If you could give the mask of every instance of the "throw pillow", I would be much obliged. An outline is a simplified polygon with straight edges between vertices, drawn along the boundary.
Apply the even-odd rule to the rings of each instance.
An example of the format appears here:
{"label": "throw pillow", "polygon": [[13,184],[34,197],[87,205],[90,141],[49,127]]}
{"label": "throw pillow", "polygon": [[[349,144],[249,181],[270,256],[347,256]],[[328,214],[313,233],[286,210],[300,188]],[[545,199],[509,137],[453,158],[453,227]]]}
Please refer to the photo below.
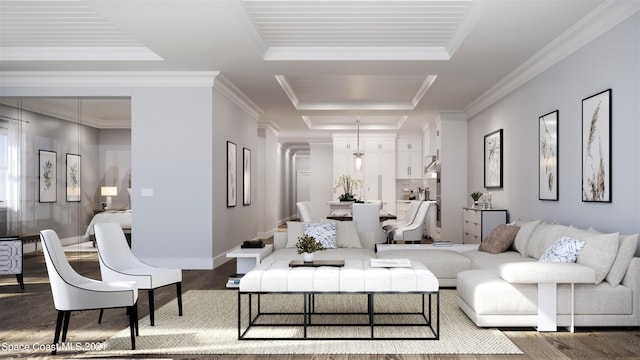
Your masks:
{"label": "throw pillow", "polygon": [[620,284],[637,249],[638,241],[638,234],[631,235],[620,235],[620,245],[615,259],[605,279],[614,287]]}
{"label": "throw pillow", "polygon": [[552,262],[569,263],[576,262],[578,255],[585,244],[585,241],[574,239],[569,237],[563,236],[556,241],[550,248],[546,250],[544,254],[540,257],[539,262]]}
{"label": "throw pillow", "polygon": [[527,221],[529,222],[521,221],[517,221],[516,225],[520,227],[520,229],[517,233],[513,245],[514,249],[519,252],[522,256],[526,256],[527,247],[530,237],[536,229],[536,227],[540,224],[540,220],[534,221]]}
{"label": "throw pillow", "polygon": [[480,244],[478,250],[494,254],[502,253],[511,247],[518,232],[521,227],[508,224],[504,224],[496,227],[489,234]]}
{"label": "throw pillow", "polygon": [[362,246],[356,223],[352,221],[338,221],[336,224],[336,246],[339,248],[362,248]]}
{"label": "throw pillow", "polygon": [[619,233],[603,234],[595,234],[587,230],[574,228],[570,228],[562,235],[586,241],[585,245],[578,257],[577,263],[593,268],[596,272],[596,285],[603,281],[610,269],[617,255],[619,246]]}
{"label": "throw pillow", "polygon": [[303,235],[303,227],[302,222],[287,222],[287,243],[285,247],[288,248],[295,248],[295,244],[296,244],[299,236]]}
{"label": "throw pillow", "polygon": [[336,224],[332,222],[326,223],[303,223],[304,234],[312,236],[323,245],[323,247],[327,249],[336,248]]}

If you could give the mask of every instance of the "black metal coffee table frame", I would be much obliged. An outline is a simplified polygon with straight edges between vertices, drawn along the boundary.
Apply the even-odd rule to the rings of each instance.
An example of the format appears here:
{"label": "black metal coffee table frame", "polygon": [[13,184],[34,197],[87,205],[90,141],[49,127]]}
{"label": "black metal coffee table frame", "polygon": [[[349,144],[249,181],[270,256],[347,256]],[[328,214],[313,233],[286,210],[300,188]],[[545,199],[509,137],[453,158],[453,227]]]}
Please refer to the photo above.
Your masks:
{"label": "black metal coffee table frame", "polygon": [[[440,330],[440,291],[428,292],[244,292],[238,291],[238,340],[245,340],[439,340]],[[357,294],[367,295],[367,312],[316,312],[315,307],[315,295],[324,295],[326,294],[340,294],[344,295]],[[421,295],[421,312],[374,312],[374,294],[412,294]],[[277,294],[288,295],[297,294],[303,296],[303,312],[267,312],[262,310],[261,301],[261,295],[274,295]],[[307,328],[316,327],[323,327],[339,326],[346,327],[370,327],[370,337],[308,337]],[[252,327],[293,327],[296,326],[303,326],[303,337],[251,337],[246,335]],[[429,328],[433,336],[383,337],[375,337],[375,327],[414,327],[423,326]],[[314,323],[313,318],[328,315],[332,316],[341,315],[368,315],[368,323]],[[423,321],[422,323],[375,323],[375,316],[396,316],[399,315],[419,315]],[[258,322],[260,318],[281,315],[298,315],[303,317],[303,324]],[[244,330],[242,326],[242,295],[248,296],[248,324]],[[255,294],[257,298],[257,308],[254,315],[253,298]],[[435,295],[436,299],[434,305],[431,297]],[[432,309],[435,304],[435,315]],[[424,300],[428,294],[428,301]],[[435,316],[435,328],[433,319]]]}

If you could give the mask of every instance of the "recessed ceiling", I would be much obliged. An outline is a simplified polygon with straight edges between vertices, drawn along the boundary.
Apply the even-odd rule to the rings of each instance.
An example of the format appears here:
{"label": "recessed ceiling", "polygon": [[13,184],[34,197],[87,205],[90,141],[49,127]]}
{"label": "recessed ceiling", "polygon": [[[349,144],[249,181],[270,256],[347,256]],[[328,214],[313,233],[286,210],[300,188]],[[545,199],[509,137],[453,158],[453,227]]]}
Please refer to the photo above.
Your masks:
{"label": "recessed ceiling", "polygon": [[349,130],[356,131],[357,127],[357,122],[360,121],[360,130],[385,130],[396,131],[400,129],[408,116],[386,115],[369,115],[357,116],[343,115],[326,115],[308,116],[306,115],[302,117],[309,129],[316,130]]}
{"label": "recessed ceiling", "polygon": [[80,0],[16,1],[7,1],[3,0],[0,5],[0,60],[6,61],[83,60],[162,60],[157,54],[142,45],[129,34],[119,28],[88,5]]}
{"label": "recessed ceiling", "polygon": [[277,75],[276,78],[297,110],[413,110],[423,97],[435,80],[437,76],[389,75],[297,75],[293,76]]}
{"label": "recessed ceiling", "polygon": [[473,3],[469,0],[414,0],[410,1],[388,0],[366,1],[327,0],[303,1],[260,0],[244,0],[243,3],[259,37],[265,60],[449,60],[472,26],[476,16],[469,16]]}

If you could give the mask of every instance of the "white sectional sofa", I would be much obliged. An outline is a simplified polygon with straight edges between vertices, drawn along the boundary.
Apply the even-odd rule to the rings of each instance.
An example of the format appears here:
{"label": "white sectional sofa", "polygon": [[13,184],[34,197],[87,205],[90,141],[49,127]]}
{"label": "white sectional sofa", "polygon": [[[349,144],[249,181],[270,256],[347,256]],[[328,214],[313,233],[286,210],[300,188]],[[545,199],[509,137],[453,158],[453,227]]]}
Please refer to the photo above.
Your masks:
{"label": "white sectional sofa", "polygon": [[[457,287],[457,304],[476,325],[484,327],[529,327],[538,325],[538,283],[559,283],[557,289],[558,326],[569,326],[571,307],[571,282],[575,282],[575,326],[640,326],[640,249],[637,235],[602,234],[592,229],[581,229],[563,225],[530,221],[516,223],[520,227],[511,246],[505,252],[493,253],[476,250],[460,252],[443,249],[407,249],[406,245],[394,250],[375,252],[375,242],[371,233],[358,233],[353,222],[338,222],[336,240],[338,247],[316,253],[316,259],[339,259],[406,258],[422,262],[438,278],[441,287]],[[543,254],[562,235],[586,241],[575,263],[560,264],[537,262]],[[300,258],[295,249],[296,238],[303,233],[302,223],[289,222],[288,231],[276,233],[274,237],[274,252],[263,260],[268,261]]]}

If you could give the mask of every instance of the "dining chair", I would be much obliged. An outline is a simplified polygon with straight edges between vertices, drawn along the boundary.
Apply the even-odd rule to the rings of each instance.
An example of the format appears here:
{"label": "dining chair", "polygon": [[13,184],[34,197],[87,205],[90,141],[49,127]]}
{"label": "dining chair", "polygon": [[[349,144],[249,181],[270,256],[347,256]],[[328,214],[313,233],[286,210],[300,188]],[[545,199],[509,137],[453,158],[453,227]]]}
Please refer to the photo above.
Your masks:
{"label": "dining chair", "polygon": [[394,230],[400,227],[409,225],[415,218],[421,203],[420,201],[411,201],[409,206],[403,219],[397,221],[397,222],[383,226],[383,229],[386,233],[386,238],[388,239],[392,232]]}
{"label": "dining chair", "polygon": [[421,201],[417,212],[412,222],[406,225],[397,228],[391,231],[389,238],[392,242],[400,241],[409,242],[421,242],[423,235],[423,227],[426,217],[431,205],[436,206],[434,201]]}
{"label": "dining chair", "polygon": [[[101,309],[125,307],[129,316],[129,324],[132,350],[135,350],[135,337],[138,333],[137,308],[138,291],[135,282],[110,282],[94,280],[80,275],[72,268],[67,259],[58,235],[52,230],[42,230],[40,234],[48,274],[55,307],[58,312],[54,338],[52,354],[56,354],[58,341],[65,342],[70,318],[71,311],[95,310]],[[60,340],[61,329],[63,334]]]}
{"label": "dining chair", "polygon": [[128,245],[123,231],[120,225],[116,223],[99,223],[94,225],[95,235],[97,244],[101,275],[103,280],[112,281],[118,280],[135,281],[139,289],[148,289],[150,325],[154,327],[154,290],[161,287],[176,284],[179,316],[182,316],[182,270],[157,267],[146,264],[135,257]]}
{"label": "dining chair", "polygon": [[301,202],[297,202],[296,204],[298,208],[300,215],[301,221],[304,222],[311,222],[316,223],[321,222],[319,218],[315,216],[310,202],[308,201],[305,201]]}
{"label": "dining chair", "polygon": [[352,213],[353,221],[355,222],[359,232],[373,232],[375,235],[376,243],[385,243],[385,234],[382,229],[380,221],[380,206],[375,203],[368,204],[354,203],[352,206]]}

